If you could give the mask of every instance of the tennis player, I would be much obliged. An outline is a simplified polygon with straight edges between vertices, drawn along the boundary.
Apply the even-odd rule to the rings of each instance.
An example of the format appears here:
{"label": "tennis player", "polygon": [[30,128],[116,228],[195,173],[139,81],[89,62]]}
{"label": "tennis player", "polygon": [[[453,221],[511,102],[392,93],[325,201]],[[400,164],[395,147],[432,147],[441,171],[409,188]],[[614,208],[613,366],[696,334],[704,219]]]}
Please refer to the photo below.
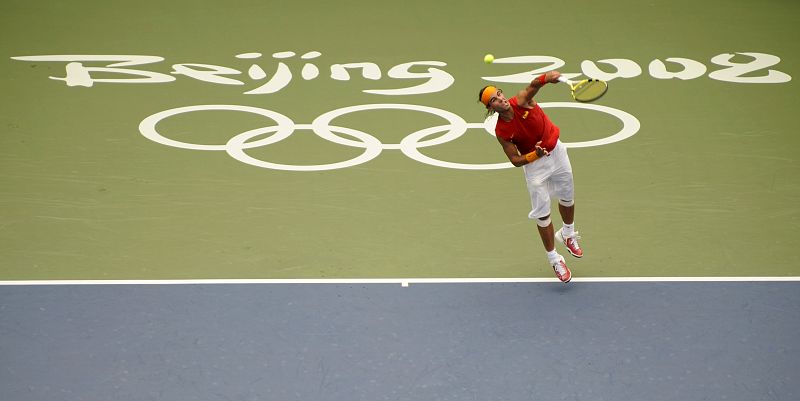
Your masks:
{"label": "tennis player", "polygon": [[[511,163],[515,166],[523,168],[532,207],[528,217],[536,221],[541,239],[547,254],[548,260],[558,278],[565,283],[571,281],[571,273],[564,259],[555,249],[555,240],[563,244],[571,255],[579,258],[584,255],[578,243],[579,236],[574,224],[574,189],[572,169],[566,148],[559,139],[560,130],[548,117],[534,100],[534,96],[548,83],[557,83],[560,75],[559,71],[550,71],[537,77],[514,97],[507,99],[502,91],[494,86],[486,86],[480,90],[479,100],[490,113],[498,113],[498,118],[495,130],[497,139]],[[557,198],[563,225],[555,234],[551,218],[551,196]]]}

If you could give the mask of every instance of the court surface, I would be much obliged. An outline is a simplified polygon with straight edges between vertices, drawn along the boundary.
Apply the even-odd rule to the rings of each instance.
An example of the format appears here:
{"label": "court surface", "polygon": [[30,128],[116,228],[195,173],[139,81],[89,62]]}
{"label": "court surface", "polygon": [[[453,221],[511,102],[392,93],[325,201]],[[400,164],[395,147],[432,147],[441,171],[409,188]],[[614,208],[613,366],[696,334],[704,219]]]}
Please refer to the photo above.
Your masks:
{"label": "court surface", "polygon": [[[800,246],[800,188],[796,118],[800,3],[785,0],[749,1],[594,2],[498,4],[473,1],[401,2],[155,1],[115,4],[91,0],[69,2],[7,0],[0,6],[0,242],[0,392],[19,400],[142,399],[301,400],[349,399],[612,400],[636,399],[797,400],[798,260],[792,251]],[[571,77],[592,76],[609,80],[610,90],[597,104],[575,104],[564,85],[548,85],[536,96],[568,145],[576,183],[576,222],[586,258],[568,260],[576,281],[567,287],[555,282],[532,221],[522,171],[509,166],[477,101],[478,89],[492,83],[512,93],[542,71],[554,68]],[[486,52],[495,55],[495,64],[482,63]]]}
{"label": "court surface", "polygon": [[794,400],[799,396],[800,356],[796,334],[800,328],[800,284],[796,282],[742,283],[638,283],[510,283],[412,284],[406,287],[394,284],[257,284],[4,287],[2,292],[3,318],[0,324],[5,364],[0,383],[8,399],[20,400],[257,400],[688,400]]}

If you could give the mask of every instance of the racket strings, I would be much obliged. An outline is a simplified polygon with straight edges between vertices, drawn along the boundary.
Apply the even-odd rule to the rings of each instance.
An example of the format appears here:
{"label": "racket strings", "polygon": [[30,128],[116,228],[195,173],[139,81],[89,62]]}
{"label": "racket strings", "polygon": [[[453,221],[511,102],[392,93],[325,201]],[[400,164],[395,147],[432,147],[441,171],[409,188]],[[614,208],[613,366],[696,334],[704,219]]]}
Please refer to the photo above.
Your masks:
{"label": "racket strings", "polygon": [[603,81],[595,80],[590,80],[581,83],[576,86],[573,92],[574,98],[579,101],[589,101],[596,100],[606,92],[608,86]]}

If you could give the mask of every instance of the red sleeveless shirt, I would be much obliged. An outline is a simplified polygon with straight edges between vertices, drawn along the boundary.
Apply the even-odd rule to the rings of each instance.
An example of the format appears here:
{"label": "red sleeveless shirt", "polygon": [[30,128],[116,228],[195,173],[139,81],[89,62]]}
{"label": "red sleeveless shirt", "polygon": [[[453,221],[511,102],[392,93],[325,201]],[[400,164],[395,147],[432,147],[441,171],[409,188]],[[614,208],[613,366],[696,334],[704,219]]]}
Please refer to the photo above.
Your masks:
{"label": "red sleeveless shirt", "polygon": [[525,108],[518,105],[517,96],[508,99],[514,114],[512,121],[504,121],[502,117],[498,117],[495,132],[497,136],[515,144],[522,155],[526,154],[535,150],[535,145],[538,141],[542,141],[541,146],[548,151],[553,151],[560,134],[560,130],[547,116],[537,103],[532,109]]}

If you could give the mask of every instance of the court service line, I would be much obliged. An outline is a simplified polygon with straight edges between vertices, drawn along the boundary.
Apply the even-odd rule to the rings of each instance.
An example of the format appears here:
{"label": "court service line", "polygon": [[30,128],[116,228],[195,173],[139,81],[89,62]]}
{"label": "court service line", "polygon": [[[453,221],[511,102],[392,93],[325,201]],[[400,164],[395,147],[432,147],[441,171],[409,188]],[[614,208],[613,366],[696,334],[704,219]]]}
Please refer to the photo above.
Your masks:
{"label": "court service line", "polygon": [[[404,287],[413,284],[487,283],[554,283],[559,281],[554,278],[356,278],[324,279],[320,278],[308,279],[178,279],[156,280],[8,280],[0,281],[0,286],[43,286],[66,285],[199,285],[222,284],[399,284]],[[588,283],[660,282],[795,282],[800,281],[800,276],[744,276],[740,277],[576,277],[571,282]]]}

